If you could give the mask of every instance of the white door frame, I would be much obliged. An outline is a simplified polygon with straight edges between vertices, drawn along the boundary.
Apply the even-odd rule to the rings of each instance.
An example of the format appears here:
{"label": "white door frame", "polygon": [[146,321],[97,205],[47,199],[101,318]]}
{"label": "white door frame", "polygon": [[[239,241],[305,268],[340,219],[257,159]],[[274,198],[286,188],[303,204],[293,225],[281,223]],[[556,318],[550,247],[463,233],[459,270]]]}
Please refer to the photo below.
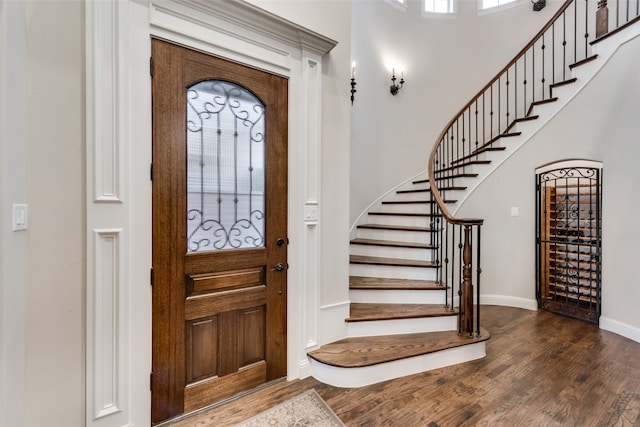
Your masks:
{"label": "white door frame", "polygon": [[150,426],[151,314],[151,184],[149,172],[151,160],[151,120],[150,39],[155,36],[289,78],[289,170],[288,223],[290,240],[288,282],[288,379],[301,378],[310,374],[306,352],[318,344],[320,245],[318,217],[305,217],[306,210],[320,211],[320,122],[322,57],[336,45],[334,41],[239,0],[116,0],[86,2],[86,189],[87,276],[86,341],[86,426]]}

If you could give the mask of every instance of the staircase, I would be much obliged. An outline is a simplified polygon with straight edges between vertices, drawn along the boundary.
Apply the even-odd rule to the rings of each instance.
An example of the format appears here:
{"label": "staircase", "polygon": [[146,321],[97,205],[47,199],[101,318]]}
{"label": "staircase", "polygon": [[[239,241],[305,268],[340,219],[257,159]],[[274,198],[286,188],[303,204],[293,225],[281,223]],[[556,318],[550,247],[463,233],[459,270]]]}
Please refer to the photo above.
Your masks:
{"label": "staircase", "polygon": [[[310,359],[313,376],[323,382],[340,387],[357,387],[480,358],[485,356],[485,342],[490,336],[486,329],[471,337],[458,333],[458,319],[457,298],[441,278],[442,266],[438,259],[441,250],[434,241],[439,215],[431,213],[433,205],[428,182],[423,179],[418,179],[396,190],[366,214],[367,221],[356,226],[356,237],[351,240],[350,271],[350,314],[346,320],[348,337],[308,353]],[[452,206],[456,204],[456,196],[467,190],[464,185],[446,187],[451,198],[445,201]],[[459,179],[470,179],[471,175]]]}
{"label": "staircase", "polygon": [[[568,0],[527,46],[450,121],[438,138],[430,154],[428,171],[401,185],[375,203],[359,220],[351,244],[350,267],[350,315],[346,320],[348,337],[308,353],[313,376],[326,383],[341,387],[357,387],[407,375],[485,357],[485,343],[490,337],[489,332],[480,327],[480,289],[481,219],[463,219],[455,217],[456,212],[475,188],[548,122],[582,89],[612,56],[621,44],[640,34],[639,11],[621,24],[609,18],[614,30],[593,41],[595,5]],[[564,22],[575,22],[568,32],[564,27],[564,39],[556,36]]]}

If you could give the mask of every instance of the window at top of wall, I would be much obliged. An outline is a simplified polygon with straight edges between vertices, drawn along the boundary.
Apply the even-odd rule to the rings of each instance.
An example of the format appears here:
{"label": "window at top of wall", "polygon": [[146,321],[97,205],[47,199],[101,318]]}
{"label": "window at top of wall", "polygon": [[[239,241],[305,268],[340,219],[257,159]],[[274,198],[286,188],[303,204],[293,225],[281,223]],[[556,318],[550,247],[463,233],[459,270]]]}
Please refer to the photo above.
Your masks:
{"label": "window at top of wall", "polygon": [[422,0],[422,12],[423,16],[427,16],[431,17],[438,16],[443,16],[452,15],[457,13],[457,0]]}
{"label": "window at top of wall", "polygon": [[400,10],[405,11],[407,10],[407,4],[408,0],[385,0],[387,3],[395,7]]}
{"label": "window at top of wall", "polygon": [[480,11],[489,12],[499,11],[513,7],[519,5],[519,0],[478,0],[479,9]]}

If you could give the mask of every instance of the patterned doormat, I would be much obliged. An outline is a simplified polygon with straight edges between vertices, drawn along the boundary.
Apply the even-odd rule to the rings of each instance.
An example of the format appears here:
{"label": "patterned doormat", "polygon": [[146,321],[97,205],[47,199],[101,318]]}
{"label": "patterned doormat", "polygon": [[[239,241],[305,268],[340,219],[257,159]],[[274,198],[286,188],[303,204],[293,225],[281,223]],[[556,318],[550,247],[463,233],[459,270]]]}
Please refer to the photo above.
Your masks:
{"label": "patterned doormat", "polygon": [[242,423],[238,424],[239,427],[262,427],[266,426],[289,427],[305,427],[309,426],[318,427],[344,427],[344,425],[331,409],[318,394],[314,389],[308,391],[282,403]]}

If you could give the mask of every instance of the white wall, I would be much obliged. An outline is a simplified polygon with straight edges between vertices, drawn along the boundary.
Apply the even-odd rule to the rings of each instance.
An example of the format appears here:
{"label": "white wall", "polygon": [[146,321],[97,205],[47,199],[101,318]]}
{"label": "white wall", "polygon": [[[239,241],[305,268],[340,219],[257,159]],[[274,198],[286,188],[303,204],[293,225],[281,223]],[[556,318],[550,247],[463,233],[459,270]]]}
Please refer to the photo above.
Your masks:
{"label": "white wall", "polygon": [[[3,35],[2,97],[2,212],[2,425],[7,427],[20,426],[81,426],[83,418],[83,268],[83,112],[83,3],[78,1],[31,1],[27,2],[4,2],[2,7]],[[29,227],[27,231],[11,232],[11,203],[29,203]]]}
{"label": "white wall", "polygon": [[[568,105],[538,133],[482,183],[459,211],[460,215],[484,218],[482,263],[482,293],[535,300],[535,168],[558,160],[575,158],[603,161],[603,237],[602,316],[622,323],[640,338],[640,318],[637,307],[640,296],[640,281],[635,270],[640,254],[640,230],[636,225],[640,177],[637,160],[640,156],[640,124],[638,120],[640,109],[640,81],[637,77],[637,71],[640,67],[640,36],[621,47],[612,59]],[[519,207],[520,217],[510,217],[511,206]]]}
{"label": "white wall", "polygon": [[26,360],[26,334],[27,255],[30,231],[12,232],[12,203],[28,203],[27,138],[26,125],[27,97],[27,66],[26,47],[27,39],[24,24],[26,17],[26,2],[0,2],[0,216],[1,220],[0,237],[2,243],[0,249],[0,364],[0,426],[19,426],[24,424]]}
{"label": "white wall", "polygon": [[[540,30],[562,3],[556,0],[547,2],[547,7],[540,12],[533,12],[530,1],[521,0],[519,6],[501,12],[478,16],[476,1],[459,0],[459,13],[455,19],[437,19],[421,17],[419,0],[408,0],[407,11],[399,10],[383,0],[353,1],[352,18],[352,55],[357,64],[356,78],[358,91],[353,109],[351,155],[351,203],[350,220],[352,224],[367,206],[379,197],[405,180],[427,169],[427,159],[433,143],[448,121]],[[395,98],[389,92],[391,69],[394,65],[405,69],[405,86]]]}

